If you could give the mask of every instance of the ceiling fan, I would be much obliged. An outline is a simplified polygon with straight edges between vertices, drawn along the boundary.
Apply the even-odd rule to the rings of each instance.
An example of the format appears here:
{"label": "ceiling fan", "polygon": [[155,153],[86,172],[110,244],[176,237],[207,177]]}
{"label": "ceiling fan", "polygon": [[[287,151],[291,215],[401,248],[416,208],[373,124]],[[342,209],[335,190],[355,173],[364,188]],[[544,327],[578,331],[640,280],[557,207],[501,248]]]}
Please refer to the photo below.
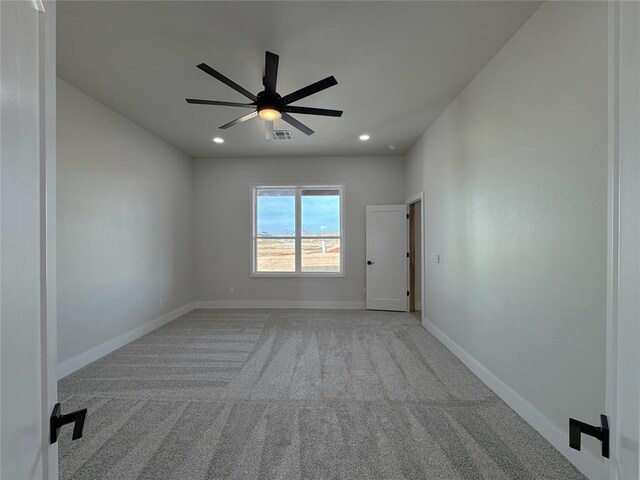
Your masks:
{"label": "ceiling fan", "polygon": [[250,99],[252,103],[241,103],[187,98],[186,102],[192,104],[229,106],[253,109],[253,111],[218,128],[225,129],[259,116],[266,121],[266,138],[270,140],[273,136],[273,120],[281,119],[306,134],[311,135],[315,132],[310,128],[290,115],[290,113],[338,117],[342,115],[342,111],[336,110],[297,106],[291,104],[335,85],[339,82],[331,76],[295,91],[283,97],[278,94],[276,90],[279,56],[267,51],[265,58],[265,66],[263,80],[264,90],[255,95],[204,63],[197,65],[198,68]]}

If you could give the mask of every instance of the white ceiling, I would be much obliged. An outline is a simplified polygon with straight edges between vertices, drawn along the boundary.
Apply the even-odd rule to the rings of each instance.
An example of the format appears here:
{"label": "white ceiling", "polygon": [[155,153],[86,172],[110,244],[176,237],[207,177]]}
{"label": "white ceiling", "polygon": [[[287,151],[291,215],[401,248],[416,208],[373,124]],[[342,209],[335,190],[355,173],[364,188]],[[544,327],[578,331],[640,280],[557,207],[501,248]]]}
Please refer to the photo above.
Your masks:
{"label": "white ceiling", "polygon": [[[403,154],[542,2],[515,1],[373,2],[301,2],[81,1],[58,1],[57,48],[58,76],[195,158],[244,156],[306,156]],[[188,105],[184,97],[246,102],[244,97],[196,68],[203,61],[254,93],[261,91],[265,49],[281,55],[277,90],[283,95],[333,74],[340,84],[295,104],[345,110],[341,118],[294,115],[317,132],[310,138],[279,120],[275,127],[292,130],[294,141],[265,141],[263,121],[257,119],[220,131],[218,127],[247,112],[242,108]],[[365,143],[358,140],[360,133],[370,133],[371,140]],[[224,145],[213,144],[213,136],[224,136]],[[397,150],[389,151],[388,144],[397,144]]]}

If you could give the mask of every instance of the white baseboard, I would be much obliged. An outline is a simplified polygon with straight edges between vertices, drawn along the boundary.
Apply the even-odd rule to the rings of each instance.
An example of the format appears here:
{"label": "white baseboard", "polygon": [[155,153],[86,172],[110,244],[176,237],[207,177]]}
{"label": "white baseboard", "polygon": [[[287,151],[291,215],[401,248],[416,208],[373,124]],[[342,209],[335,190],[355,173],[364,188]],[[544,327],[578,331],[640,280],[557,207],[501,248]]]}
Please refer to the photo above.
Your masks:
{"label": "white baseboard", "polygon": [[605,463],[586,450],[578,451],[570,448],[567,434],[538,410],[464,350],[443,332],[425,318],[423,318],[423,326],[446,347],[453,353],[478,377],[520,416],[534,428],[572,463],[588,478],[592,480],[604,480],[609,478]]}
{"label": "white baseboard", "polygon": [[269,300],[259,301],[240,300],[238,301],[202,301],[194,302],[195,308],[214,309],[222,309],[226,308],[231,309],[332,309],[365,309],[365,302],[361,301],[273,301]]}
{"label": "white baseboard", "polygon": [[57,371],[57,377],[60,379],[72,373],[134,340],[154,330],[187,313],[195,308],[195,302],[192,302],[159,317],[153,320],[147,322],[134,329],[71,358],[58,364]]}
{"label": "white baseboard", "polygon": [[[603,462],[585,450],[579,452],[568,447],[568,436],[539,411],[452,340],[443,332],[425,318],[423,318],[423,326],[454,354],[477,376],[517,413],[534,428],[585,475],[592,480],[601,480],[609,478]],[[60,379],[138,338],[197,308],[221,309],[225,308],[236,309],[365,309],[365,303],[357,301],[196,301],[183,306],[61,363],[57,366],[57,375]]]}
{"label": "white baseboard", "polygon": [[148,322],[130,331],[60,363],[57,367],[57,377],[60,379],[72,373],[136,339],[197,308],[224,309],[224,308],[237,309],[245,308],[250,309],[365,309],[365,303],[357,301],[198,301],[192,302],[162,316]]}

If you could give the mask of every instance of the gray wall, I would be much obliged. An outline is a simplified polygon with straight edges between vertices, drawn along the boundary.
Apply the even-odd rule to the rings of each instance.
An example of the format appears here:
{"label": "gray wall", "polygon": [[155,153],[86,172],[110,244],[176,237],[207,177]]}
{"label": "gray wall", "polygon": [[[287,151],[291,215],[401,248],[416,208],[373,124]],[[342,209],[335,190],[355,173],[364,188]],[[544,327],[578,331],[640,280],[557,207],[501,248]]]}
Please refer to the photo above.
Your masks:
{"label": "gray wall", "polygon": [[[363,302],[365,282],[365,206],[371,204],[391,204],[404,202],[403,157],[333,157],[329,158],[299,158],[203,159],[195,161],[195,244],[197,299],[235,302],[258,301],[352,302]],[[346,243],[345,258],[346,276],[342,278],[250,278],[251,228],[251,183],[298,183],[345,182],[345,233]],[[229,294],[229,286],[234,286],[235,294]]]}
{"label": "gray wall", "polygon": [[418,139],[405,157],[404,171],[405,179],[405,197],[408,198],[418,194],[424,189],[423,179],[424,177],[424,162],[422,161],[424,154],[424,135]]}
{"label": "gray wall", "polygon": [[[538,10],[427,131],[407,159],[407,194],[424,187],[426,216],[426,315],[428,320],[564,431],[570,416],[597,423],[604,406],[605,382],[607,115],[607,6],[605,2],[547,2]],[[413,185],[413,172],[424,170],[422,186]],[[440,252],[441,264],[429,263],[429,252]]]}
{"label": "gray wall", "polygon": [[153,135],[59,79],[57,92],[58,164],[58,361],[62,362],[192,301],[192,166],[189,158]]}

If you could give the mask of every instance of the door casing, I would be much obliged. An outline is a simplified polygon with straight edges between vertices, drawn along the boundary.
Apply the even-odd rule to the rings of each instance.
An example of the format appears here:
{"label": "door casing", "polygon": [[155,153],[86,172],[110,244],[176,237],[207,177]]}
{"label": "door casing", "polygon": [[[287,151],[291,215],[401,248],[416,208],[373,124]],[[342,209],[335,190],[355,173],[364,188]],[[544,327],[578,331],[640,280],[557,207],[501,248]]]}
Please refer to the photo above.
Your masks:
{"label": "door casing", "polygon": [[609,480],[625,480],[640,477],[640,321],[640,216],[638,208],[640,202],[640,63],[638,48],[640,41],[640,4],[636,2],[609,1],[609,70],[608,185],[607,337],[606,366],[606,414],[610,416],[611,438],[611,456],[608,462]]}
{"label": "door casing", "polygon": [[55,95],[55,26],[56,3],[52,0],[43,2],[0,2],[2,63],[0,67],[3,82],[0,142],[4,145],[1,166],[2,189],[0,219],[2,227],[1,262],[4,292],[0,319],[3,333],[1,345],[3,365],[1,383],[3,408],[0,417],[0,477],[5,478],[39,478],[47,480],[57,480],[57,447],[49,444],[49,416],[57,396],[55,369],[57,361],[56,351],[55,186]]}

